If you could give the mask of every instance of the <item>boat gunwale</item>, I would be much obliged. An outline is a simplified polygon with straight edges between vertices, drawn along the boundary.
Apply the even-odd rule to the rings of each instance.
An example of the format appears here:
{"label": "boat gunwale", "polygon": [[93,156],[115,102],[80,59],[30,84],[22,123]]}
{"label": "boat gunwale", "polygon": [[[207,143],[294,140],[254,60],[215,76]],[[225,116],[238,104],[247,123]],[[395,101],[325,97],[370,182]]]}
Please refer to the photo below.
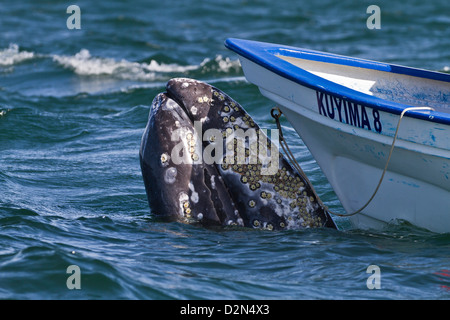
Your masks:
{"label": "boat gunwale", "polygon": [[[257,64],[279,75],[303,86],[341,98],[352,102],[361,104],[382,111],[395,114],[400,115],[404,109],[412,106],[407,104],[387,100],[358,91],[336,83],[311,73],[293,64],[278,57],[277,55],[348,66],[387,72],[402,75],[410,76],[432,80],[441,81],[450,83],[450,74],[409,67],[340,55],[295,47],[240,39],[230,38],[225,41],[225,46],[229,49]],[[450,125],[450,113],[435,111],[409,111],[406,115],[411,117],[442,124]]]}

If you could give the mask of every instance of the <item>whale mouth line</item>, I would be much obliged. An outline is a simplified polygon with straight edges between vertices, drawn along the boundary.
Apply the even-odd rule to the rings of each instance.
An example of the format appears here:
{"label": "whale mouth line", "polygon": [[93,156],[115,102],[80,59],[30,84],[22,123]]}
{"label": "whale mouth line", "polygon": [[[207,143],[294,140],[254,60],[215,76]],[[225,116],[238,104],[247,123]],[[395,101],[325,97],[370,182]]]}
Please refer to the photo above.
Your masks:
{"label": "whale mouth line", "polygon": [[[213,188],[212,181],[212,177],[206,169],[204,169],[204,181],[206,186],[210,192],[210,197],[211,201],[214,205],[217,213],[217,215],[222,224],[224,224],[227,215],[223,209],[223,207],[221,201],[220,201],[218,192]],[[228,188],[227,189],[228,193],[231,198],[231,195]]]}

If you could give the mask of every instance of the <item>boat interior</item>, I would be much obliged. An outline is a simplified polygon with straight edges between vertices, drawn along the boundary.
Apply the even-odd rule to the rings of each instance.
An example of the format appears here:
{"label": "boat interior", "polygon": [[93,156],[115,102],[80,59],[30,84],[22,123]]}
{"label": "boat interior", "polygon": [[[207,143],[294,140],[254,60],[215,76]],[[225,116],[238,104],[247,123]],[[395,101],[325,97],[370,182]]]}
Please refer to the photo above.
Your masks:
{"label": "boat interior", "polygon": [[430,107],[439,112],[450,113],[450,82],[429,79],[396,73],[343,65],[326,62],[317,61],[282,55],[277,55],[277,57],[290,63],[317,76],[344,86],[357,91],[386,100],[412,106],[423,106]]}

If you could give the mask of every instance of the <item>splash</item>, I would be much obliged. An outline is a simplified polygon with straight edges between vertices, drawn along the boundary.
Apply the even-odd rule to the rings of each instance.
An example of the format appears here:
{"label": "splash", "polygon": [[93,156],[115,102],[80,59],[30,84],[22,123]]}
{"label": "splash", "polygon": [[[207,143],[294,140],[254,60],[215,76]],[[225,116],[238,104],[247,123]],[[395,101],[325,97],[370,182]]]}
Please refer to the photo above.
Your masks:
{"label": "splash", "polygon": [[174,74],[194,72],[196,71],[207,72],[211,70],[218,72],[227,73],[234,69],[238,70],[240,68],[239,61],[228,58],[223,58],[220,54],[213,60],[206,58],[198,65],[181,65],[174,63],[161,63],[153,59],[148,63],[132,62],[124,59],[119,60],[103,57],[95,57],[86,49],[81,49],[79,52],[72,56],[52,55],[53,60],[63,67],[72,70],[78,75],[91,76],[107,75],[126,80],[145,81],[164,80]]}
{"label": "splash", "polygon": [[218,54],[214,60],[207,58],[204,60],[200,66],[203,73],[207,73],[214,72],[221,73],[240,72],[241,66],[239,60],[232,60],[228,57],[224,57]]}
{"label": "splash", "polygon": [[1,50],[0,51],[0,66],[9,66],[14,65],[26,60],[31,59],[36,55],[32,52],[24,51],[19,51],[19,46],[16,44],[10,44],[8,48]]}
{"label": "splash", "polygon": [[65,68],[73,70],[76,74],[89,76],[108,75],[113,75],[119,78],[126,79],[151,80],[155,80],[155,73],[147,71],[144,65],[135,62],[131,62],[124,60],[117,61],[113,59],[109,58],[93,57],[87,49],[83,49],[73,56],[66,56],[54,55],[53,60]]}

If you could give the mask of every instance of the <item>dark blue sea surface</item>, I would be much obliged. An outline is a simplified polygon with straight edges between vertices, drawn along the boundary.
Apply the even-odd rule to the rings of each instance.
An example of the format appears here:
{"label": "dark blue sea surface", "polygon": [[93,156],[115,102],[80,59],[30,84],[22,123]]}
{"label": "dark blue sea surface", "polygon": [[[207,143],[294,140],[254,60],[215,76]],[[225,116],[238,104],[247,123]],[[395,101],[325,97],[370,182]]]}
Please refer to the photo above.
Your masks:
{"label": "dark blue sea surface", "polygon": [[[209,229],[158,219],[149,209],[140,170],[138,153],[151,102],[157,93],[164,91],[165,83],[173,77],[189,77],[206,81],[226,92],[244,107],[262,128],[276,128],[269,113],[273,103],[262,96],[256,87],[246,81],[236,55],[224,47],[224,40],[231,37],[273,42],[445,72],[450,71],[450,2],[446,0],[420,1],[363,1],[299,0],[277,1],[262,0],[170,1],[37,1],[3,1],[0,5],[0,299],[450,299],[450,234],[436,234],[397,220],[380,230],[361,230],[354,227],[344,218],[335,218],[340,230],[318,229],[278,232],[244,229]],[[332,189],[310,153],[287,122],[282,120],[289,145],[324,201],[334,210],[345,213]],[[373,3],[381,8],[381,29],[368,30],[366,8]],[[81,29],[68,29],[66,8],[74,3],[81,8]],[[366,271],[371,264],[379,267],[380,289],[368,289],[367,282],[371,274]],[[81,288],[70,289],[71,275],[66,269],[71,265],[79,266]]]}

